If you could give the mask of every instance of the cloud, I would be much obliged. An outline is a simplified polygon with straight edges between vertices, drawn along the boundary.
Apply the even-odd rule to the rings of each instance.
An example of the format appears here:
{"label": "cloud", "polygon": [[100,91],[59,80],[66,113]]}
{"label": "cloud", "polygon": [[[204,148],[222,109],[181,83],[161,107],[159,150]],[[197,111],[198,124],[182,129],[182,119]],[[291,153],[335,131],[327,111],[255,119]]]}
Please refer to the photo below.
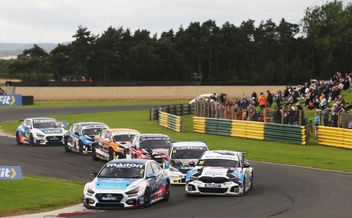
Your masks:
{"label": "cloud", "polygon": [[72,36],[79,25],[87,26],[93,33],[98,34],[105,30],[110,26],[120,27],[121,26],[133,29],[149,29],[152,33],[166,31],[172,28],[177,30],[180,25],[188,26],[190,22],[197,21],[204,21],[210,19],[215,20],[219,26],[228,21],[237,25],[243,21],[249,19],[254,19],[258,23],[262,20],[272,19],[277,22],[283,17],[288,21],[298,23],[304,15],[304,10],[309,6],[325,4],[326,0],[247,0],[245,1],[233,0],[121,0],[24,0],[0,0],[0,42],[62,42],[72,40]]}

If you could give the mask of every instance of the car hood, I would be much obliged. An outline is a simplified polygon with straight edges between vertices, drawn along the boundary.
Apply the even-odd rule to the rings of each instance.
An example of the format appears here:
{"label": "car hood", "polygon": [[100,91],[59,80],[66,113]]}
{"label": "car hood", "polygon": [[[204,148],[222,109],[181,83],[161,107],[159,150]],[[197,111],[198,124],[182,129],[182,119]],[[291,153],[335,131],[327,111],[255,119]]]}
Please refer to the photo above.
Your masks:
{"label": "car hood", "polygon": [[151,150],[153,154],[162,155],[168,155],[169,153],[169,149],[157,148],[159,149],[153,149]]}
{"label": "car hood", "polygon": [[63,132],[62,128],[39,128],[41,129],[37,129],[46,134],[56,134],[61,133],[59,134],[63,133]]}
{"label": "car hood", "polygon": [[128,189],[131,186],[139,184],[142,180],[142,179],[116,178],[97,178],[95,182],[95,189],[98,190],[124,190]]}
{"label": "car hood", "polygon": [[200,177],[234,177],[241,178],[242,176],[241,169],[239,168],[233,168],[215,167],[197,167],[192,170],[192,171],[194,170],[198,172],[201,172]]}

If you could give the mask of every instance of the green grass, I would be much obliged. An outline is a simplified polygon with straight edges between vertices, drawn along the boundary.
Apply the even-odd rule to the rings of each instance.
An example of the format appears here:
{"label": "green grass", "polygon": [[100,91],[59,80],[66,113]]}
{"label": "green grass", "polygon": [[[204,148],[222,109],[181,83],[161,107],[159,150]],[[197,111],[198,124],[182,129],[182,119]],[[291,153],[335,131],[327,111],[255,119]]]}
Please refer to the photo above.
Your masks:
{"label": "green grass", "polygon": [[[211,135],[192,133],[192,116],[185,116],[185,132],[181,133],[177,133],[157,125],[156,121],[148,121],[149,116],[147,111],[135,111],[131,112],[125,111],[121,112],[114,112],[87,114],[56,116],[54,117],[58,119],[64,119],[70,122],[87,121],[99,121],[104,122],[111,127],[125,127],[134,128],[144,133],[164,133],[170,136],[175,140],[205,140],[211,149],[222,149],[239,150],[248,152],[249,159],[253,160],[297,165],[310,167],[339,170],[352,172],[352,150],[342,149],[316,145],[303,145],[291,144],[280,142],[272,142],[246,139],[231,137]],[[15,121],[2,123],[3,130],[13,135],[19,123]]]}
{"label": "green grass", "polygon": [[83,184],[62,180],[28,176],[25,176],[23,180],[10,181],[8,180],[0,180],[0,216],[20,214],[31,212],[36,212],[54,209],[75,203],[79,203],[81,199],[83,187]]}
{"label": "green grass", "polygon": [[184,104],[188,102],[185,100],[95,100],[87,101],[89,100],[85,100],[83,101],[35,101],[34,105],[30,106],[1,106],[1,108],[31,108],[36,107],[40,108],[45,107],[57,107],[78,106],[107,106],[128,105],[155,105],[176,104]]}

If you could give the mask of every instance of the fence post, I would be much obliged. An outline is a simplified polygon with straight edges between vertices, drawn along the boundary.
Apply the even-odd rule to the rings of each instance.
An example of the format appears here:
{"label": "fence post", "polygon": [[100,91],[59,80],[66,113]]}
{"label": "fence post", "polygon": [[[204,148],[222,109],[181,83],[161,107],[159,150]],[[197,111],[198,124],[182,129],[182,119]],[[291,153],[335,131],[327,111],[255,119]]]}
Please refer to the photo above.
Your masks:
{"label": "fence post", "polygon": [[302,126],[302,110],[299,110],[299,126]]}
{"label": "fence post", "polygon": [[284,124],[284,111],[282,109],[281,114],[281,124]]}

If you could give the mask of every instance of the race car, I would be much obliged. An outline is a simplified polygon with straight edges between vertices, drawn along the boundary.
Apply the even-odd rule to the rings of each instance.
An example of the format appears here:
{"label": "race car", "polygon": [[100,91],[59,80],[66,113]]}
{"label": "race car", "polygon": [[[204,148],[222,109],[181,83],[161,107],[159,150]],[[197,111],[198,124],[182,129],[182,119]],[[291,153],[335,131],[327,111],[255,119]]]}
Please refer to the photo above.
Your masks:
{"label": "race car", "polygon": [[121,128],[116,128],[114,129],[109,129],[103,130],[97,137],[96,135],[95,141],[92,145],[92,159],[97,160],[99,159],[109,161],[116,159],[122,159],[130,156],[130,151],[131,141],[134,136],[141,134],[139,131],[133,129]]}
{"label": "race car", "polygon": [[206,151],[199,160],[196,167],[187,173],[185,189],[187,195],[228,195],[230,196],[243,195],[253,188],[253,168],[248,164],[244,153],[240,152],[221,150],[216,150],[212,151]]}
{"label": "race car", "polygon": [[113,160],[104,165],[98,174],[91,174],[95,176],[93,181],[86,184],[83,193],[83,203],[86,208],[123,208],[146,207],[155,202],[162,200],[168,200],[170,195],[170,183],[166,173],[159,165],[158,163],[152,160],[120,159],[122,160]]}
{"label": "race car", "polygon": [[42,117],[36,118],[28,118],[23,121],[18,127],[16,133],[16,140],[17,144],[41,145],[64,144],[64,135],[67,131],[64,129],[67,125],[67,121],[58,121],[52,118]]}
{"label": "race car", "polygon": [[188,171],[192,170],[204,152],[208,151],[208,147],[204,142],[196,141],[184,141],[182,142],[176,142],[172,144],[171,153],[170,151],[169,161],[165,165],[165,169],[170,179],[171,184],[185,184],[185,177]]}
{"label": "race car", "polygon": [[132,142],[131,153],[132,158],[139,159],[152,159],[156,161],[160,164],[163,164],[167,162],[169,156],[172,143],[172,139],[168,136],[163,134],[142,134],[135,136]]}
{"label": "race car", "polygon": [[79,123],[74,123],[71,127],[66,133],[64,139],[65,144],[64,147],[65,151],[69,152],[71,151],[75,152],[79,152],[81,154],[86,154],[91,152],[91,147],[94,141],[95,136],[97,136],[101,131],[109,128],[106,124],[98,122],[81,122]]}

